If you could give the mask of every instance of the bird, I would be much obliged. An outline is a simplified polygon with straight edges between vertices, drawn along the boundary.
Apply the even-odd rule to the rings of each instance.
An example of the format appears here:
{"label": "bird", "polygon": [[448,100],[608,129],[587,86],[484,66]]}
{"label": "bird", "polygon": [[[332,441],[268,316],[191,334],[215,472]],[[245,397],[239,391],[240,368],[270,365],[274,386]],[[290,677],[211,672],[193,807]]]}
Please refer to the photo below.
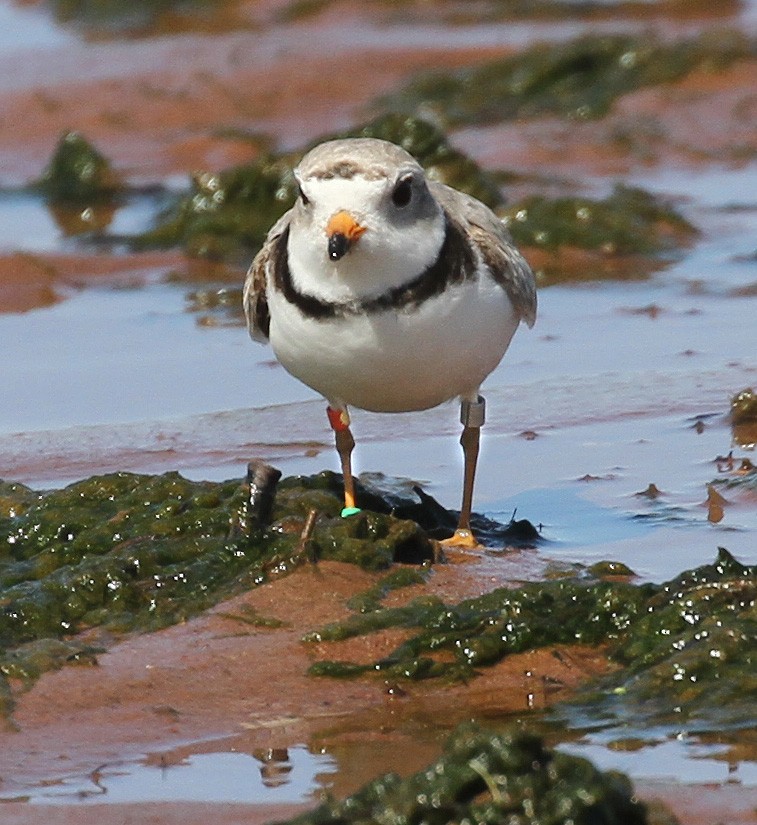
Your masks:
{"label": "bird", "polygon": [[248,329],[254,341],[268,342],[284,370],[324,397],[343,475],[345,519],[359,512],[351,464],[355,442],[351,430],[350,407],[384,414],[426,410],[459,398],[464,463],[462,504],[457,529],[444,544],[466,548],[480,547],[470,527],[473,492],[485,406],[480,386],[502,359],[521,320],[531,328],[536,320],[537,300],[534,272],[512,242],[504,223],[481,201],[431,178],[412,155],[395,143],[375,138],[345,138],[322,142],[306,153],[292,173],[297,192],[294,204],[270,229],[246,276],[242,297]]}

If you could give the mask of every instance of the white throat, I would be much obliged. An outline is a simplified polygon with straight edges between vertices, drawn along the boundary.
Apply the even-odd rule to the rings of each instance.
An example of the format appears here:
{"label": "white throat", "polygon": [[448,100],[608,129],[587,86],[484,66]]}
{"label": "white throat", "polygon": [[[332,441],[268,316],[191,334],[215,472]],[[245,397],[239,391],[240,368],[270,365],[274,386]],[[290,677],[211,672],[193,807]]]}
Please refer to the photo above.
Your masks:
{"label": "white throat", "polygon": [[[382,194],[386,182],[356,178],[312,181],[310,185],[313,195],[313,206],[310,213],[293,215],[288,243],[288,262],[293,283],[299,291],[329,302],[348,302],[377,296],[390,289],[410,282],[435,262],[443,244],[445,232],[445,218],[441,209],[431,217],[400,222],[390,221],[383,208]],[[329,259],[325,227],[330,217],[340,210],[347,210],[366,230],[342,259],[335,261]]]}

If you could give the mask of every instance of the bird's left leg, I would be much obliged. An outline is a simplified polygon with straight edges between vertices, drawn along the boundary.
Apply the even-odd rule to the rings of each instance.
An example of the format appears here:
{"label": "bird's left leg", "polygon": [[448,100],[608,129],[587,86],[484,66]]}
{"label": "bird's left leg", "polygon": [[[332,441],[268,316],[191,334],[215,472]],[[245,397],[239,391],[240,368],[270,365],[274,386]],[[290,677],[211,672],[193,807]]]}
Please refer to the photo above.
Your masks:
{"label": "bird's left leg", "polygon": [[351,466],[351,455],[355,445],[354,439],[350,430],[350,419],[347,409],[337,409],[327,406],[327,413],[330,424],[334,431],[336,448],[340,458],[344,482],[344,507],[341,513],[343,518],[357,513],[361,510],[356,506],[354,484]]}
{"label": "bird's left leg", "polygon": [[471,530],[470,521],[472,510],[473,491],[479,451],[480,435],[480,429],[485,419],[485,399],[479,394],[474,402],[467,399],[461,399],[461,422],[464,426],[460,441],[464,455],[464,478],[462,504],[458,525],[454,535],[441,543],[447,546],[454,546],[470,548],[480,547]]}

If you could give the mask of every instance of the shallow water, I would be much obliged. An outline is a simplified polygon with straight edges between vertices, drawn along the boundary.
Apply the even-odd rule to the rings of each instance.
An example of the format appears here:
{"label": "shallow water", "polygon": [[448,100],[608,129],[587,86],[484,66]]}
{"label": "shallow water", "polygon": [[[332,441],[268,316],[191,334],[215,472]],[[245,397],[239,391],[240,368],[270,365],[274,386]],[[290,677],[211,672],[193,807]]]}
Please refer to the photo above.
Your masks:
{"label": "shallow water", "polygon": [[702,785],[732,784],[745,788],[757,788],[757,762],[729,759],[727,745],[705,744],[683,733],[677,734],[651,730],[647,732],[645,745],[642,740],[630,741],[624,747],[623,742],[604,734],[589,734],[579,742],[560,745],[559,750],[589,759],[602,770],[617,770],[639,779]]}
{"label": "shallow water", "polygon": [[[726,416],[731,395],[757,381],[757,297],[746,288],[757,280],[753,240],[757,235],[757,215],[737,175],[726,175],[709,189],[709,204],[693,192],[691,210],[706,233],[693,249],[655,277],[635,282],[600,282],[543,289],[537,328],[518,332],[508,356],[485,384],[488,412],[477,490],[478,508],[505,520],[517,506],[519,515],[544,525],[545,554],[582,562],[612,557],[627,563],[642,576],[660,580],[709,559],[718,543],[754,562],[755,508],[733,506],[718,526],[707,522],[706,484],[718,476],[715,459],[733,448]],[[191,477],[223,478],[238,475],[252,453],[276,460],[286,473],[311,473],[337,464],[321,403],[272,361],[271,351],[249,341],[242,326],[202,326],[188,309],[188,286],[168,280],[169,271],[153,271],[132,285],[62,287],[60,304],[26,313],[0,315],[0,337],[6,343],[2,375],[7,391],[0,412],[0,449],[7,467],[1,474],[35,485],[59,484],[87,473],[80,466],[115,470],[113,455],[133,450],[128,468],[149,470],[178,466]],[[356,468],[423,480],[446,506],[456,506],[460,481],[457,412],[453,403],[427,413],[384,417],[355,411]],[[49,251],[74,243],[51,230],[43,204],[27,195],[5,196],[4,207],[10,215],[16,205],[29,234]],[[653,506],[634,496],[652,482],[665,494]],[[657,183],[675,196],[685,180]],[[128,224],[130,205],[114,217],[115,227]],[[656,553],[658,542],[670,543],[670,553]],[[143,203],[134,209],[142,222],[148,210]],[[722,206],[736,202],[745,208],[724,210]]]}
{"label": "shallow water", "polygon": [[329,788],[329,778],[338,768],[334,759],[325,753],[313,753],[304,746],[295,747],[262,749],[252,753],[224,750],[183,754],[178,762],[168,762],[170,754],[150,757],[140,762],[102,766],[88,776],[69,776],[28,789],[28,801],[36,804],[123,803],[166,802],[174,801],[189,802],[240,803],[260,805],[299,803],[316,800],[318,793]]}
{"label": "shallow water", "polygon": [[[183,801],[260,805],[299,803],[314,805],[323,793],[350,793],[359,787],[367,758],[371,761],[370,776],[391,772],[407,773],[422,767],[425,753],[434,753],[443,738],[438,731],[413,729],[421,754],[409,754],[377,742],[371,747],[359,742],[310,747],[303,745],[245,750],[244,739],[202,743],[172,752],[149,754],[137,761],[100,765],[92,774],[63,776],[14,790],[33,804],[117,804]],[[616,729],[594,731],[557,745],[558,750],[591,760],[599,769],[622,771],[643,787],[655,783],[683,783],[696,786],[731,786],[752,794],[757,787],[757,762],[733,758],[727,745],[705,743],[682,732],[651,728],[640,737],[631,737]]]}
{"label": "shallow water", "polygon": [[0,190],[0,252],[57,253],[63,252],[76,253],[79,248],[77,241],[83,238],[100,238],[108,234],[107,249],[118,249],[117,239],[121,236],[134,236],[149,229],[166,196],[162,191],[151,193],[130,193],[121,198],[119,204],[84,207],[79,210],[70,208],[55,210],[48,205],[42,195],[32,190]]}

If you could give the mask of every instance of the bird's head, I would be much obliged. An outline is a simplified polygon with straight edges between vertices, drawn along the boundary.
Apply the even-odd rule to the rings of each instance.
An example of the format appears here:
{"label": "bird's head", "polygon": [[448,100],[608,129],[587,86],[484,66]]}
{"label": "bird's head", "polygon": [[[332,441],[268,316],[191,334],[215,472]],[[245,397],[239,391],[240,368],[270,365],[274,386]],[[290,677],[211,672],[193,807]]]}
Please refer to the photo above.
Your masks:
{"label": "bird's head", "polygon": [[443,241],[444,215],[429,189],[423,169],[412,156],[396,145],[382,140],[363,138],[331,141],[318,146],[305,156],[294,172],[298,187],[298,196],[292,211],[290,228],[289,255],[298,273],[307,273],[325,280],[337,279],[361,295],[403,283],[423,271],[436,257]]}

